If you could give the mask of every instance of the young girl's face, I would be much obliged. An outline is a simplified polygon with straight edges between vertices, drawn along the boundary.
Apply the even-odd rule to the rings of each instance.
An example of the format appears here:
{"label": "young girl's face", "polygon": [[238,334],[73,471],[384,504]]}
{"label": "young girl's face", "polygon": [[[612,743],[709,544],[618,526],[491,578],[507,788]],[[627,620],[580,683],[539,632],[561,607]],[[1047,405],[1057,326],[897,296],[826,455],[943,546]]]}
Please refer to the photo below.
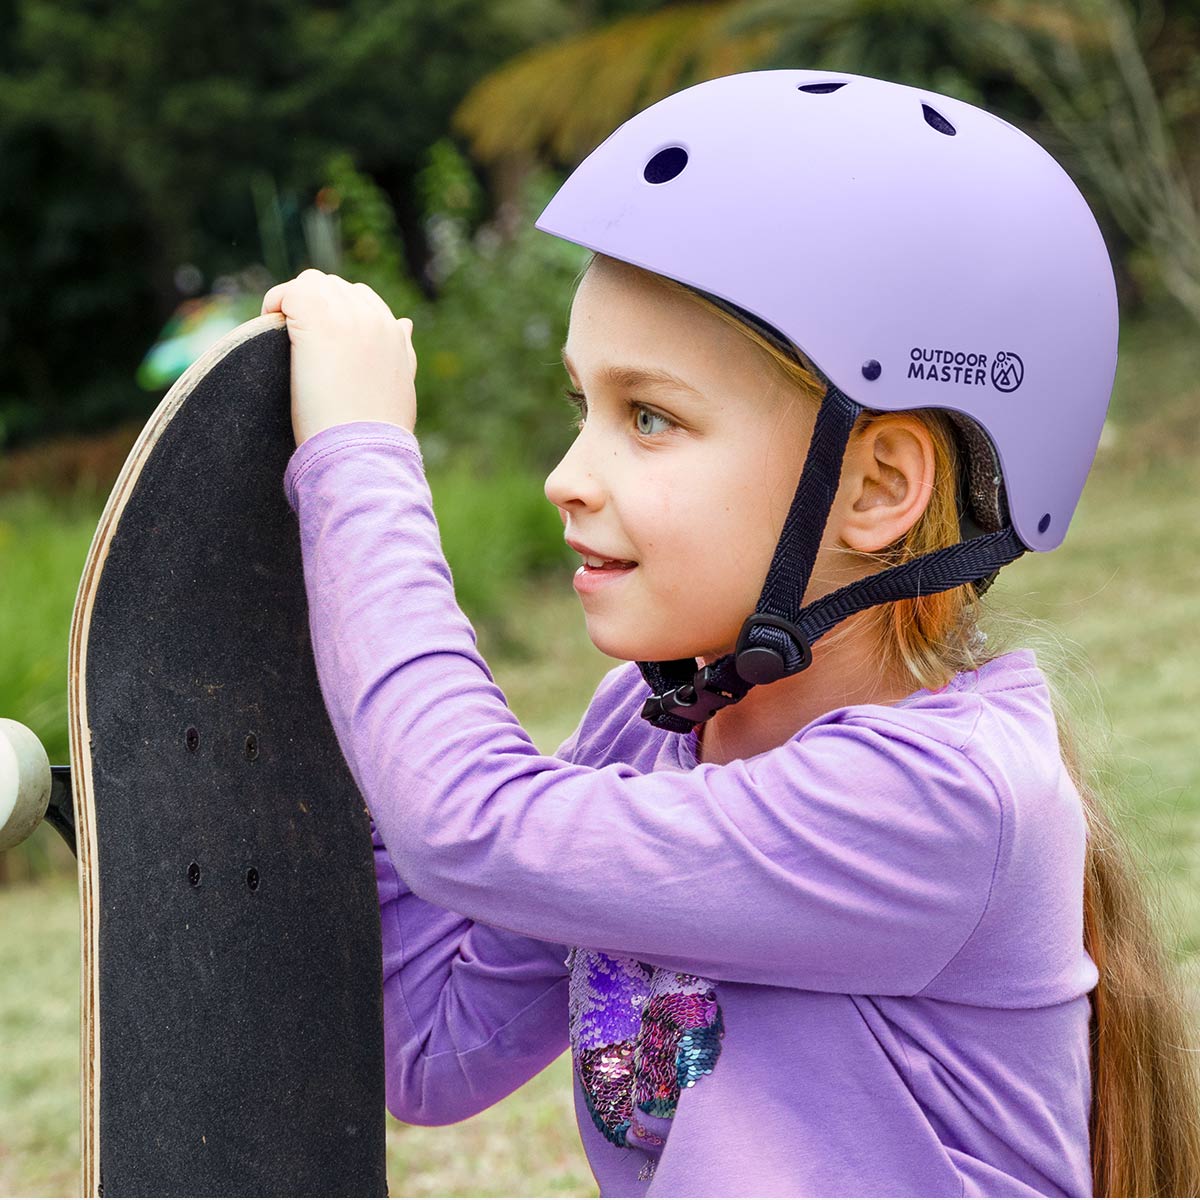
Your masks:
{"label": "young girl's face", "polygon": [[[572,445],[545,483],[546,496],[561,511],[566,540],[608,559],[635,562],[627,571],[578,571],[575,578],[591,640],[604,653],[621,659],[658,661],[696,656],[709,660],[733,649],[743,621],[755,608],[799,478],[815,415],[808,404],[794,402],[757,349],[720,319],[618,264],[590,267],[574,296],[564,357],[574,387],[585,395],[582,425]],[[630,372],[667,372],[681,383],[634,379]]]}

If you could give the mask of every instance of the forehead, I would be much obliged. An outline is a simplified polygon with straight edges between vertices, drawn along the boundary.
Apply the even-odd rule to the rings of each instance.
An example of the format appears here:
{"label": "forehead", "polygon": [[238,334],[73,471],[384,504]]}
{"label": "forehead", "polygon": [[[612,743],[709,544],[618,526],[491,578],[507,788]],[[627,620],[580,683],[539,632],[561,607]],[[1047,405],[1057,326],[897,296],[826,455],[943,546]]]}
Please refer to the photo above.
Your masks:
{"label": "forehead", "polygon": [[[591,373],[602,383],[617,388],[657,388],[673,390],[703,398],[703,393],[676,374],[659,367],[624,364],[603,363]],[[563,361],[572,377],[578,382],[580,377],[565,343],[561,350]]]}
{"label": "forehead", "polygon": [[641,273],[607,266],[599,271],[593,266],[582,279],[572,304],[568,337],[561,350],[564,364],[579,383],[581,372],[591,380],[619,387],[654,386],[707,394],[715,389],[727,391],[739,381],[744,385],[749,375],[761,378],[762,365],[757,359],[757,349],[722,320]]}

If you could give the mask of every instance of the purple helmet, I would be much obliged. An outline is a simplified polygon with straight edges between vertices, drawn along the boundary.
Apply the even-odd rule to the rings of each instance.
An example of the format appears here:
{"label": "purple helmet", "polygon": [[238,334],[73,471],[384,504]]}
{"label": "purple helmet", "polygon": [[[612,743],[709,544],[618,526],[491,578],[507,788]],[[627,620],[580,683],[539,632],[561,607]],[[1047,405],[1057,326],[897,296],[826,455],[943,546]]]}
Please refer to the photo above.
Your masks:
{"label": "purple helmet", "polygon": [[[1082,194],[1054,159],[1028,135],[980,108],[931,91],[842,72],[766,69],[715,78],[666,97],[622,124],[575,169],[539,216],[536,228],[683,283],[742,317],[816,371],[828,388],[804,470],[758,606],[743,627],[736,652],[697,672],[695,660],[640,665],[654,692],[642,715],[662,727],[683,730],[742,697],[750,687],[803,669],[811,660],[811,643],[837,621],[872,604],[975,582],[985,588],[1000,567],[1027,550],[1052,551],[1064,538],[1098,445],[1116,368],[1118,319],[1113,272],[1100,230]],[[836,486],[846,439],[858,413],[925,408],[947,409],[957,427],[968,466],[964,490],[964,542],[859,581],[802,609],[800,603]]]}

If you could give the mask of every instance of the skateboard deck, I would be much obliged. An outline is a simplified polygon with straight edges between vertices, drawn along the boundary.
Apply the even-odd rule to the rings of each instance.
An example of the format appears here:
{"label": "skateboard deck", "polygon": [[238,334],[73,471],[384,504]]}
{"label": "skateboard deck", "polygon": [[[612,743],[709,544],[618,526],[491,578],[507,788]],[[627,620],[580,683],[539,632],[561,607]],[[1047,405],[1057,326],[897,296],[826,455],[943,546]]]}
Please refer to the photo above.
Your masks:
{"label": "skateboard deck", "polygon": [[83,1195],[386,1195],[380,922],[367,810],[343,758],[320,693],[311,646],[297,522],[283,493],[283,475],[294,445],[290,421],[290,345],[282,315],[269,314],[241,325],[208,350],[168,391],[134,446],[107,502],[84,568],[71,625],[69,667],[70,756],[81,905],[81,1055]]}

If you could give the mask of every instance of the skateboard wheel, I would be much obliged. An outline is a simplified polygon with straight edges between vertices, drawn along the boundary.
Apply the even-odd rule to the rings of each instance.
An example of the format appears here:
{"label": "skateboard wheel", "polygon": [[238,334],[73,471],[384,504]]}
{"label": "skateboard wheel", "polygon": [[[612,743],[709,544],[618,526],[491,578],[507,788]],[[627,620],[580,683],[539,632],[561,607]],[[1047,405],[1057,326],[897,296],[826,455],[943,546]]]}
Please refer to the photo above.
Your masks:
{"label": "skateboard wheel", "polygon": [[0,850],[11,848],[25,840],[41,822],[48,808],[51,792],[51,774],[48,756],[37,735],[27,727],[12,719],[0,718]]}

